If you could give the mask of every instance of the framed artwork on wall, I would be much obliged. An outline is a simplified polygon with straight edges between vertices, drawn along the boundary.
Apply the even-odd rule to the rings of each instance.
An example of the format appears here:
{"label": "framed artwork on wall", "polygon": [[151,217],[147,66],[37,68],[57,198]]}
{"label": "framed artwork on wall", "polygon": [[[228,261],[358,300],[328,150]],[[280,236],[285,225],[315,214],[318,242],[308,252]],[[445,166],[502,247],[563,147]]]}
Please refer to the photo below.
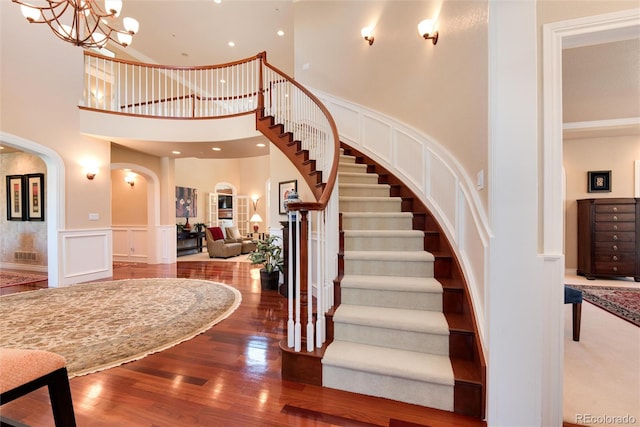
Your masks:
{"label": "framed artwork on wall", "polygon": [[40,173],[26,175],[25,182],[26,186],[25,186],[27,218],[30,221],[45,221],[45,215],[44,178],[44,174]]}
{"label": "framed artwork on wall", "polygon": [[8,175],[6,179],[7,219],[10,221],[24,221],[26,213],[24,195],[24,175]]}
{"label": "framed artwork on wall", "polygon": [[181,218],[192,218],[197,216],[197,188],[180,187],[176,186],[176,217]]}
{"label": "framed artwork on wall", "polygon": [[611,171],[588,171],[588,192],[592,193],[597,192],[611,192]]}
{"label": "framed artwork on wall", "polygon": [[279,183],[279,214],[285,214],[287,213],[284,202],[287,198],[290,192],[293,190],[297,192],[297,180],[292,180]]}

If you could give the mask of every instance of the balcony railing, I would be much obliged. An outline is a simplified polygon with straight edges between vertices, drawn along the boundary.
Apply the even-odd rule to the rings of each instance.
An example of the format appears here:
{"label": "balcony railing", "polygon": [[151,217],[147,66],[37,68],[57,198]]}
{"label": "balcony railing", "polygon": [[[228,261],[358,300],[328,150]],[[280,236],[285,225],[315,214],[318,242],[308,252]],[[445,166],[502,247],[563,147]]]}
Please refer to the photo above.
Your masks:
{"label": "balcony railing", "polygon": [[[288,281],[290,287],[287,346],[294,351],[300,351],[302,341],[307,341],[306,351],[322,346],[326,337],[325,313],[333,306],[333,279],[337,271],[336,259],[338,235],[337,221],[338,215],[337,202],[331,202],[337,174],[339,143],[336,126],[328,111],[320,101],[302,86],[267,62],[265,53],[227,64],[196,67],[172,67],[113,59],[85,51],[85,81],[83,105],[79,108],[115,114],[171,119],[213,119],[248,114],[256,114],[256,121],[271,116],[274,124],[282,127],[283,131],[278,134],[261,130],[281,151],[286,151],[289,144],[282,144],[281,135],[291,135],[292,140],[298,142],[306,157],[298,161],[298,151],[289,156],[308,182],[316,201],[291,204],[290,226],[299,228],[296,242],[290,242],[290,247],[296,246],[296,259],[287,260],[291,265],[295,264],[297,274]],[[315,166],[310,174],[306,169],[310,160]],[[317,176],[323,177],[321,183],[314,182]]]}

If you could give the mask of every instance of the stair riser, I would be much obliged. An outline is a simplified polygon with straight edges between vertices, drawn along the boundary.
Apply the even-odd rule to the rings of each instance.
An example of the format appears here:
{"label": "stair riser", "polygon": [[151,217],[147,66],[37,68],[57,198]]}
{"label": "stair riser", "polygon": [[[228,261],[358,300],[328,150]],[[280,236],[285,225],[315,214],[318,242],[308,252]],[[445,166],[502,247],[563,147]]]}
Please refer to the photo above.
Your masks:
{"label": "stair riser", "polygon": [[401,201],[396,199],[391,199],[359,200],[342,199],[341,196],[339,203],[339,208],[341,212],[401,212]]}
{"label": "stair riser", "polygon": [[356,237],[345,236],[344,241],[344,250],[373,250],[377,251],[381,250],[394,251],[398,250],[405,251],[422,251],[424,244],[422,237],[379,237],[375,236],[367,237],[360,236]]}
{"label": "stair riser", "polygon": [[352,342],[370,345],[374,345],[443,356],[448,356],[449,342],[448,335],[441,335],[428,333],[376,327],[363,325],[335,322],[334,327],[335,340]]}
{"label": "stair riser", "polygon": [[425,277],[433,277],[434,273],[434,263],[425,261],[413,261],[413,262],[389,260],[368,260],[350,259],[344,258],[344,274],[367,275],[394,276]]}
{"label": "stair riser", "polygon": [[357,186],[345,185],[341,184],[339,190],[340,196],[349,197],[389,197],[390,195],[388,186],[379,184],[363,186]]}
{"label": "stair riser", "polygon": [[403,292],[355,288],[349,288],[341,287],[341,300],[343,304],[347,304],[394,308],[424,310],[441,312],[443,307],[442,300],[442,294],[429,293],[423,292]]}
{"label": "stair riser", "polygon": [[358,174],[347,174],[343,173],[338,176],[340,184],[369,184],[371,185],[378,184],[378,176],[375,174],[364,174],[366,173]]}
{"label": "stair riser", "polygon": [[354,156],[350,156],[342,154],[340,154],[339,159],[339,164],[354,164],[356,161],[356,157]]}
{"label": "stair riser", "polygon": [[400,218],[368,217],[348,218],[350,217],[343,216],[342,220],[343,230],[412,230],[412,220],[410,217],[404,218]]}
{"label": "stair riser", "polygon": [[381,397],[439,409],[447,411],[453,411],[453,386],[443,385],[384,375],[367,372],[351,370],[324,364],[323,369],[323,386],[367,395]]}

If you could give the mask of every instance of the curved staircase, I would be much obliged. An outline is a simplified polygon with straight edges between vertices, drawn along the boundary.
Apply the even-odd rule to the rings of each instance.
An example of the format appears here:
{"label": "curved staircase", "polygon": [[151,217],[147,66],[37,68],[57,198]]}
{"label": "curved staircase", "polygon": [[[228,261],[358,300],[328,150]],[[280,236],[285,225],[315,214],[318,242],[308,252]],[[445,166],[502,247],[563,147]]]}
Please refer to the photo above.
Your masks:
{"label": "curved staircase", "polygon": [[343,144],[338,171],[339,180],[340,232],[339,276],[336,280],[336,309],[328,316],[332,322],[333,340],[327,347],[322,360],[322,386],[392,399],[479,417],[484,417],[484,363],[460,269],[444,236],[428,211],[409,190],[394,177],[370,159]]}

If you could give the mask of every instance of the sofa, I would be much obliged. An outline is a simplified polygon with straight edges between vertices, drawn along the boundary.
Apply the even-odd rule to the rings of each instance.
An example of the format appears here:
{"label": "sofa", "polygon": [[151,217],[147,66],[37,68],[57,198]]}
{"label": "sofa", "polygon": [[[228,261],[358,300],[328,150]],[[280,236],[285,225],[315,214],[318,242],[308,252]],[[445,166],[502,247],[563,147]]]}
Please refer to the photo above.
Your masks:
{"label": "sofa", "polygon": [[210,258],[227,258],[239,255],[242,253],[242,243],[234,242],[228,242],[225,240],[224,233],[220,227],[210,227],[205,230],[205,237],[207,245],[207,249]]}

